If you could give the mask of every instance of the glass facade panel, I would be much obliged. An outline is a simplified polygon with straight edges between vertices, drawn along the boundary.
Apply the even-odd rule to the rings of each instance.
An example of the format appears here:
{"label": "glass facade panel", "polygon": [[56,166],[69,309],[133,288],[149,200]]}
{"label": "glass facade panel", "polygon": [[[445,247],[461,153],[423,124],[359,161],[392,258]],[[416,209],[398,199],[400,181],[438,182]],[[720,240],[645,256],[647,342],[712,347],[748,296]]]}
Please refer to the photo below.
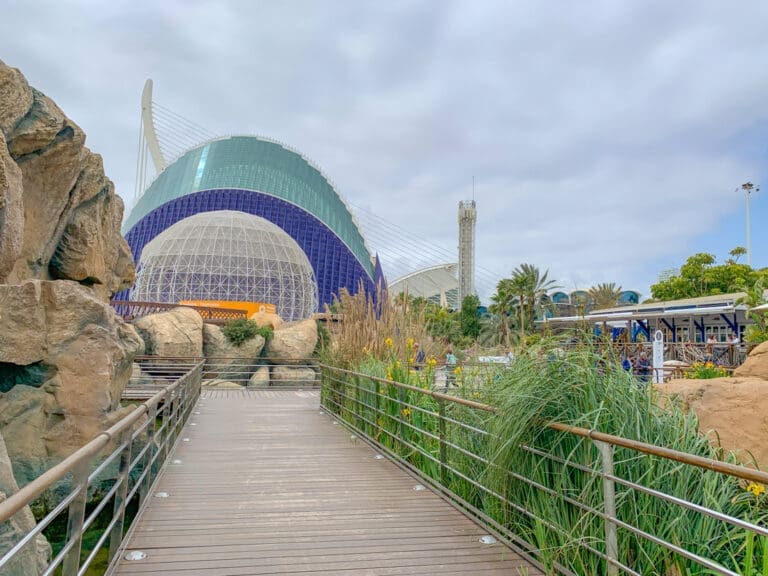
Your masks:
{"label": "glass facade panel", "polygon": [[[299,154],[279,144],[254,137],[232,137],[226,139],[211,141],[187,152],[164,170],[149,187],[134,208],[125,223],[124,232],[128,232],[143,218],[155,209],[182,196],[201,191],[219,189],[237,189],[268,194],[299,206],[320,220],[334,232],[355,256],[371,278],[375,276],[370,253],[349,210],[334,188],[321,172]],[[210,210],[223,209],[223,206],[210,206]]]}

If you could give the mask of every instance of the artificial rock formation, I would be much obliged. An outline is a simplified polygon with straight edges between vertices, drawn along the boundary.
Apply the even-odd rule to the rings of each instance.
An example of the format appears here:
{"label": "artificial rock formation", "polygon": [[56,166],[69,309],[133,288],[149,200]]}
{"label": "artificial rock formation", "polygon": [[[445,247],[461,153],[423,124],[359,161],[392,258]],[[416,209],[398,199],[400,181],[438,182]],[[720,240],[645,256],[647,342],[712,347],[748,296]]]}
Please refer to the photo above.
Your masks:
{"label": "artificial rock formation", "polygon": [[751,464],[754,457],[761,469],[768,469],[768,445],[765,441],[768,430],[768,380],[751,377],[747,378],[720,378],[699,380],[691,379],[679,379],[655,386],[666,396],[678,398],[684,409],[693,411],[698,418],[700,432],[711,433],[709,437],[711,441],[729,451],[735,451],[741,461]]}
{"label": "artificial rock formation", "polygon": [[764,342],[753,349],[750,353],[745,362],[734,371],[734,377],[754,377],[768,380],[768,342]]}
{"label": "artificial rock formation", "polygon": [[215,378],[227,380],[231,379],[241,381],[244,385],[248,380],[252,371],[252,367],[258,359],[266,341],[261,335],[257,335],[237,346],[229,342],[218,325],[203,324],[203,354],[209,361],[206,368],[205,378]]}
{"label": "artificial rock formation", "polygon": [[[4,439],[0,453],[0,493],[9,494],[56,463],[124,416],[119,404],[122,389],[130,377],[133,358],[144,346],[134,329],[117,317],[108,302],[111,295],[133,283],[135,271],[130,250],[119,230],[124,207],[110,180],[104,175],[101,158],[84,146],[86,136],[48,97],[28,85],[21,72],[0,62],[0,434]],[[35,521],[27,508],[0,529],[0,555]],[[8,574],[38,574],[50,550],[44,540],[36,542],[35,558],[20,556],[19,567]]]}
{"label": "artificial rock formation", "polygon": [[20,284],[0,284],[0,426],[13,462],[17,479],[23,484],[88,441],[123,415],[119,404],[122,391],[131,375],[133,357],[142,350],[143,344],[134,329],[116,316],[110,305],[91,290],[71,281],[51,281],[29,280]]}
{"label": "artificial rock formation", "polygon": [[130,250],[119,229],[123,212],[123,201],[115,194],[112,182],[104,175],[101,158],[84,146],[85,134],[48,97],[28,85],[21,73],[0,62],[0,283],[18,283],[27,279],[68,279],[90,286],[104,299],[133,283],[135,271]]}
{"label": "artificial rock formation", "polygon": [[250,378],[247,385],[249,387],[257,387],[255,388],[268,387],[270,384],[270,370],[268,366],[262,366],[255,370],[253,374]]}
{"label": "artificial rock formation", "polygon": [[157,313],[135,320],[133,324],[144,341],[146,354],[164,357],[194,357],[199,358],[203,356],[203,320],[199,313],[192,308],[180,307],[167,312]]}
{"label": "artificial rock formation", "polygon": [[271,326],[274,330],[279,329],[284,322],[282,318],[278,314],[260,311],[251,315],[249,319],[254,321],[259,326]]}
{"label": "artificial rock formation", "polygon": [[313,386],[318,376],[314,369],[308,367],[274,366],[271,372],[271,386],[300,386],[309,387]]}
{"label": "artificial rock formation", "polygon": [[698,380],[694,379],[679,379],[657,385],[656,389],[666,396],[679,399],[684,409],[694,411],[699,421],[699,428],[702,433],[712,432],[710,439],[728,450],[735,451],[743,462],[751,465],[755,459],[761,469],[768,470],[768,445],[765,441],[768,430],[768,343],[763,343],[752,350],[744,364],[734,371],[733,377]]}
{"label": "artificial rock formation", "polygon": [[[12,576],[36,576],[44,571],[50,561],[51,553],[51,548],[44,536],[38,535],[10,564],[4,567],[3,575]],[[26,534],[35,527],[35,520],[30,510],[27,506],[21,510],[8,521],[0,524],[0,554],[10,549]],[[18,485],[13,474],[13,468],[2,435],[0,435],[0,502],[18,490]]]}
{"label": "artificial rock formation", "polygon": [[274,331],[274,334],[268,345],[268,357],[278,363],[299,364],[303,360],[311,357],[317,344],[318,334],[316,321],[312,319],[282,324],[280,328]]}

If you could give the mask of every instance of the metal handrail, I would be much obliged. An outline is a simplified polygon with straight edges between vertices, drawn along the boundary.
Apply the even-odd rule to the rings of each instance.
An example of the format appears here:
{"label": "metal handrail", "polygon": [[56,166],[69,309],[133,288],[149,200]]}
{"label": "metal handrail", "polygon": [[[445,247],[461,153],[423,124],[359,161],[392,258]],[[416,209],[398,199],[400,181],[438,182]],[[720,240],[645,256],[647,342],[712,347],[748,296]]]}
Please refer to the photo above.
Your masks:
{"label": "metal handrail", "polygon": [[[496,467],[489,456],[478,453],[476,447],[464,445],[447,434],[446,428],[450,426],[474,437],[483,446],[490,433],[475,422],[464,423],[448,415],[450,404],[490,414],[499,412],[494,406],[403,383],[322,364],[321,402],[325,410],[404,466],[421,476],[508,540],[521,546],[535,555],[535,548],[519,540],[494,518],[450,490],[445,480],[449,476],[461,480],[518,513],[538,522],[546,521],[535,517],[523,506],[509,500],[483,483],[483,479],[455,462],[448,454],[465,455],[483,469]],[[577,495],[561,494],[525,476],[523,471],[505,471],[510,477],[550,496],[559,498],[603,522],[605,527],[604,552],[577,538],[573,544],[604,560],[606,574],[638,573],[618,556],[616,535],[618,528],[652,543],[715,573],[737,574],[713,560],[687,549],[680,542],[669,542],[617,517],[615,485],[711,518],[760,537],[768,537],[768,528],[655,489],[616,475],[613,469],[613,454],[616,446],[700,469],[727,475],[746,483],[768,484],[768,473],[663,447],[557,422],[541,424],[555,431],[591,440],[598,449],[600,468],[595,469],[562,459],[532,447],[522,447],[538,457],[556,461],[565,468],[569,467],[599,477],[603,486],[603,509],[597,510],[578,500]],[[407,397],[413,394],[431,397],[436,403],[418,406],[416,401]],[[418,412],[420,424],[405,417]],[[566,536],[561,527],[552,525],[547,527]],[[426,416],[434,417],[431,424],[424,424]]]}
{"label": "metal handrail", "polygon": [[[125,511],[132,497],[140,490],[140,502],[145,503],[172,446],[199,396],[203,361],[192,365],[175,381],[167,385],[145,402],[136,406],[122,419],[0,503],[0,523],[8,521],[16,514],[68,475],[72,475],[71,487],[60,503],[56,506],[10,549],[0,559],[0,571],[22,552],[28,544],[62,513],[67,512],[67,535],[63,547],[44,573],[51,574],[61,566],[62,576],[72,576],[84,573],[108,538],[110,561],[114,558],[121,544],[125,526]],[[102,500],[89,515],[85,516],[88,489],[101,473],[118,457],[120,461],[118,473],[113,485]],[[111,500],[113,504],[112,516],[106,530],[83,563],[80,559],[83,535]],[[131,456],[133,445],[145,432],[147,437],[145,445],[134,460]],[[143,468],[132,490],[128,491],[132,472]],[[102,459],[98,459],[103,450],[116,441],[116,447]],[[155,420],[159,416],[163,424],[155,431]],[[135,425],[145,416],[145,421],[134,430]]]}
{"label": "metal handrail", "polygon": [[[768,484],[768,473],[758,470],[732,464],[642,442],[600,432],[596,430],[592,430],[555,422],[543,424],[552,429],[603,442],[617,446],[628,448],[651,455],[657,456],[702,468],[719,472],[741,479],[759,483]],[[332,366],[321,363],[320,367],[352,376],[363,377],[384,384],[430,396],[434,398],[483,411],[497,413],[498,409],[494,406],[407,384]]]}

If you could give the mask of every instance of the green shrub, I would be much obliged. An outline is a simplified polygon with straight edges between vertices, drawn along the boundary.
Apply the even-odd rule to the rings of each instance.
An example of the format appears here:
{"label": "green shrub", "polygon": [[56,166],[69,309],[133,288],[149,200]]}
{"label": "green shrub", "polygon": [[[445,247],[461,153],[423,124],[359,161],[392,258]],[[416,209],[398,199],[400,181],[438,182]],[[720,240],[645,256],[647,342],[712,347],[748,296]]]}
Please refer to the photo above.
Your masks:
{"label": "green shrub", "polygon": [[266,340],[272,339],[273,329],[271,326],[265,326],[259,327],[255,321],[243,318],[229,321],[222,329],[223,334],[231,344],[238,347],[249,340],[253,339],[256,335],[260,335]]}

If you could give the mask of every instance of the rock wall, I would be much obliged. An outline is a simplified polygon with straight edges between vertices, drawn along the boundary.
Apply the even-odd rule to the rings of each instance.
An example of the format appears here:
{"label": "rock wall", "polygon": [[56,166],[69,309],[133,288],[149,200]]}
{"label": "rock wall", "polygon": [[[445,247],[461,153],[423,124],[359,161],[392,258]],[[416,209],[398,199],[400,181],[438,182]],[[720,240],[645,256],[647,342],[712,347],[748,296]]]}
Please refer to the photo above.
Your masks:
{"label": "rock wall", "polygon": [[765,441],[768,436],[768,343],[763,343],[752,350],[744,364],[734,371],[733,377],[700,380],[692,379],[680,379],[657,385],[656,389],[666,396],[679,398],[685,410],[692,410],[698,417],[700,432],[711,434],[710,439],[727,450],[737,452],[741,461],[751,465],[755,460],[761,469],[768,470],[768,445]]}
{"label": "rock wall", "polygon": [[[119,233],[124,206],[103,170],[101,157],[85,147],[85,134],[48,97],[31,87],[21,73],[0,61],[0,439],[0,492],[7,495],[65,457],[123,416],[120,395],[131,374],[133,357],[144,348],[136,331],[117,317],[108,302],[110,295],[134,283],[135,270],[129,247]],[[0,554],[34,522],[29,509],[22,510],[0,533]],[[22,557],[19,574],[37,574],[49,551],[45,542],[40,541],[34,559]]]}
{"label": "rock wall", "polygon": [[753,349],[750,353],[745,362],[734,371],[734,377],[754,377],[768,380],[768,342],[764,342]]}
{"label": "rock wall", "polygon": [[698,418],[700,432],[709,434],[713,444],[722,446],[726,450],[736,452],[742,462],[749,464],[756,460],[760,468],[764,470],[768,469],[768,444],[764,441],[768,435],[768,381],[758,378],[716,378],[703,380],[685,379],[673,380],[665,384],[657,385],[657,389],[667,396],[676,397],[680,400],[684,409],[693,411]]}
{"label": "rock wall", "polygon": [[[43,536],[38,535],[9,565],[5,566],[3,573],[9,576],[36,576],[44,571],[50,561],[51,553],[51,547]],[[13,547],[17,542],[35,526],[35,520],[28,507],[18,512],[11,520],[0,524],[0,551],[6,551]],[[11,462],[3,439],[0,434],[0,502],[18,490],[18,486],[13,474]]]}
{"label": "rock wall", "polygon": [[68,455],[121,417],[120,400],[122,391],[131,375],[133,357],[143,349],[143,343],[134,329],[117,316],[109,305],[90,290],[72,281],[51,281],[29,280],[20,284],[0,284],[0,431],[4,436],[19,484],[24,484],[55,462]]}
{"label": "rock wall", "polygon": [[90,286],[104,298],[133,284],[135,271],[130,249],[120,233],[124,202],[114,193],[114,184],[104,175],[101,157],[84,146],[85,134],[48,97],[31,87],[21,73],[0,61],[0,283],[17,283],[29,279],[68,279]]}

